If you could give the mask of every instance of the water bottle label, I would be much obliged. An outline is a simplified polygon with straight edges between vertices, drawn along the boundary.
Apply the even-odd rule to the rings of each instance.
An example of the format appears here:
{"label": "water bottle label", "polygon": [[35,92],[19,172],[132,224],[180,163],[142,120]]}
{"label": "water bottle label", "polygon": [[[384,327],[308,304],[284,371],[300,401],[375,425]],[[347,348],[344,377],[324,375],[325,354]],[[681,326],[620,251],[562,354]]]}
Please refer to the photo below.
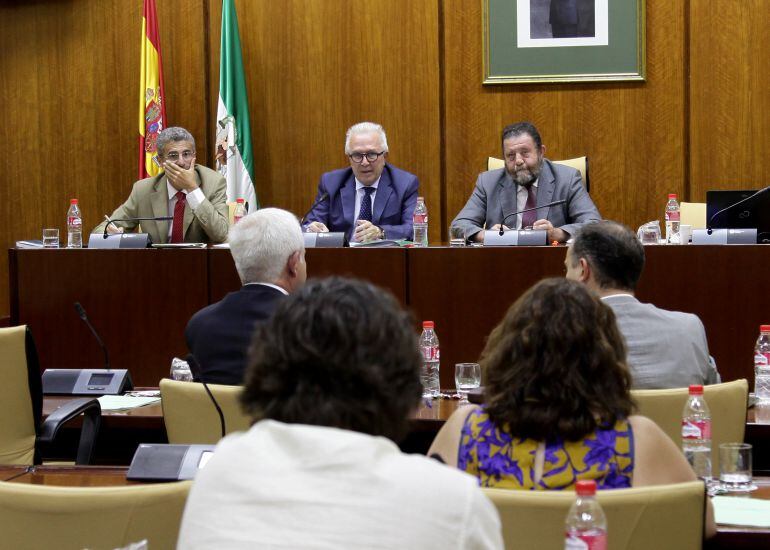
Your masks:
{"label": "water bottle label", "polygon": [[667,211],[665,215],[666,222],[667,221],[671,221],[676,222],[680,221],[680,212],[678,211]]}
{"label": "water bottle label", "polygon": [[426,214],[419,214],[415,213],[413,216],[413,224],[427,224],[428,222],[428,215]]}
{"label": "water bottle label", "polygon": [[77,227],[81,227],[82,225],[82,220],[80,217],[74,216],[70,216],[67,218],[67,222],[68,226]]}
{"label": "water bottle label", "polygon": [[682,420],[682,439],[688,439],[699,440],[706,439],[711,440],[711,420],[706,420],[692,421]]}
{"label": "water bottle label", "polygon": [[770,364],[770,353],[764,352],[766,353],[755,353],[754,362],[755,366],[766,365]]}
{"label": "water bottle label", "polygon": [[581,534],[572,533],[567,532],[565,540],[565,550],[606,550],[607,546],[607,537],[606,533],[588,534],[587,533]]}
{"label": "water bottle label", "polygon": [[440,358],[440,352],[438,347],[424,346],[422,350],[423,357],[425,361],[438,361]]}

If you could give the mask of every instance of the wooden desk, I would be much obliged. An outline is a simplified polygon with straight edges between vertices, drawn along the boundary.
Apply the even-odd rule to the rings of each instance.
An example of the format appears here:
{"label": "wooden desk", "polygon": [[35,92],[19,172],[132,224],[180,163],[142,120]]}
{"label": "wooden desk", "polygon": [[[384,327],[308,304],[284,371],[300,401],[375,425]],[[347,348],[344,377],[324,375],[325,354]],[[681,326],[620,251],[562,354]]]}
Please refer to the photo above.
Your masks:
{"label": "wooden desk", "polygon": [[[736,526],[718,525],[717,535],[704,546],[709,550],[724,549],[736,550],[741,549],[765,549],[770,548],[770,529]],[[748,495],[726,495],[735,498],[748,498],[770,500],[770,477],[755,477],[754,481],[759,488]]]}

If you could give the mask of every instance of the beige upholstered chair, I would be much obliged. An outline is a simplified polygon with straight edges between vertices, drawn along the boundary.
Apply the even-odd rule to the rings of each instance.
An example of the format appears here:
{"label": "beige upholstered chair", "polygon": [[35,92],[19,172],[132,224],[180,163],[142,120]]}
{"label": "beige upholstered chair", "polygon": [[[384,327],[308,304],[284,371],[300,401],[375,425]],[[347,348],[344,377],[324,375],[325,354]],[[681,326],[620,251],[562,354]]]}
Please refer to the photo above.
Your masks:
{"label": "beige upholstered chair", "polygon": [[90,398],[77,398],[67,402],[42,422],[42,385],[36,349],[29,329],[24,325],[0,329],[0,422],[0,464],[27,464],[40,463],[39,447],[53,441],[60,427],[70,420],[85,413],[76,463],[89,464],[101,417],[101,409],[97,400]]}
{"label": "beige upholstered chair", "polygon": [[[607,517],[609,548],[632,550],[640,549],[673,550],[701,548],[704,528],[705,498],[705,488],[701,481],[686,483],[604,491],[598,492],[598,499]],[[524,491],[500,489],[482,489],[499,510],[505,547],[509,549],[559,549],[564,547],[565,518],[575,498],[574,491]]]}
{"label": "beige upholstered chair", "polygon": [[[186,382],[163,379],[160,383],[160,388],[164,420],[169,442],[173,444],[215,444],[221,437],[221,425],[219,416],[213,403],[202,383]],[[251,424],[250,418],[242,411],[239,401],[243,388],[238,386],[207,384],[222,411],[225,419],[226,433],[248,430]]]}
{"label": "beige upholstered chair", "polygon": [[49,548],[80,550],[84,548],[113,549],[147,539],[151,549],[175,549],[182,514],[191,482],[182,482],[114,487],[86,487],[82,488],[38,485],[0,481],[0,532],[3,538],[0,546],[17,550]]}
{"label": "beige upholstered chair", "polygon": [[[712,416],[712,469],[715,476],[719,474],[719,444],[730,442],[743,442],[746,419],[748,394],[748,382],[744,379],[734,381],[704,386],[704,397]],[[631,394],[638,406],[637,413],[653,420],[677,445],[681,447],[681,423],[683,410],[688,396],[688,388],[676,388],[674,389],[646,390],[632,390]]]}
{"label": "beige upholstered chair", "polygon": [[[561,160],[554,160],[553,163],[569,166],[578,170],[581,174],[582,180],[586,190],[590,192],[590,185],[588,165],[588,160],[587,156],[582,156],[571,159]],[[488,157],[488,163],[487,170],[491,170],[505,167],[504,161],[501,159],[493,157]]]}

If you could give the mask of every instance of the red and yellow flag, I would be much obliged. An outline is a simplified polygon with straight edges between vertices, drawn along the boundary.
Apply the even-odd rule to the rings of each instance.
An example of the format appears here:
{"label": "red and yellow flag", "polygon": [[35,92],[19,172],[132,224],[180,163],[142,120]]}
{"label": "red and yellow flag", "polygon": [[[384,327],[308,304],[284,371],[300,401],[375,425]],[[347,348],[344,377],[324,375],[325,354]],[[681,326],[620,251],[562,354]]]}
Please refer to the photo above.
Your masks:
{"label": "red and yellow flag", "polygon": [[160,44],[155,0],[144,0],[142,27],[139,117],[139,179],[157,175],[161,169],[152,158],[156,156],[156,142],[158,133],[166,127],[165,101]]}

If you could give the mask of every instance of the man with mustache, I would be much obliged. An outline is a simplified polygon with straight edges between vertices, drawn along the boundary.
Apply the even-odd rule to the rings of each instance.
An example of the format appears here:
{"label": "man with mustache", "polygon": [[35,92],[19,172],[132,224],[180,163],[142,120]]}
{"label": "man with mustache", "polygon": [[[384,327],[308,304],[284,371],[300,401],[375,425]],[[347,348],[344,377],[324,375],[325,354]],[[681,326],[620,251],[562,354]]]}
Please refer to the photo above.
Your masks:
{"label": "man with mustache", "polygon": [[[467,241],[484,242],[484,228],[489,230],[510,229],[531,229],[547,231],[548,241],[566,242],[583,224],[600,220],[601,216],[582,183],[581,175],[576,169],[553,163],[544,157],[546,148],[537,129],[530,122],[521,122],[504,127],[502,134],[502,151],[506,167],[481,173],[478,178],[474,191],[464,207],[452,222],[452,227],[462,227]],[[517,215],[511,214],[559,200],[566,200],[564,204],[539,208]]]}

